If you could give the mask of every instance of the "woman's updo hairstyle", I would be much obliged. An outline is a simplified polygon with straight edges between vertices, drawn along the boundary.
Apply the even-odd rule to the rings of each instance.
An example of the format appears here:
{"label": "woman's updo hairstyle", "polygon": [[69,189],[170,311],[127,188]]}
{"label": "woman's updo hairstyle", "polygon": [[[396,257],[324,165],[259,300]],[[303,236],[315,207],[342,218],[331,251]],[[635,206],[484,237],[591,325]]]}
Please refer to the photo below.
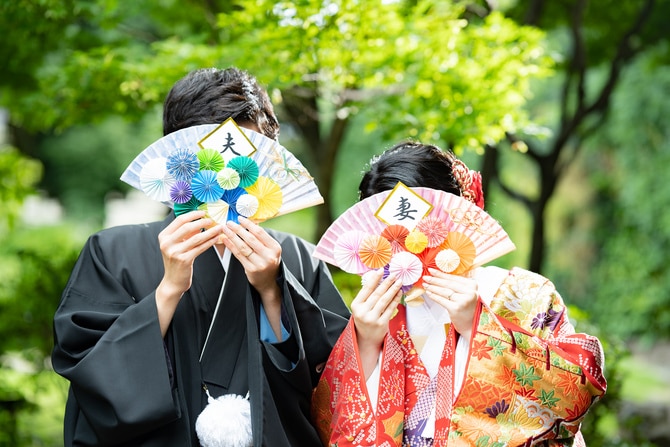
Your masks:
{"label": "woman's updo hairstyle", "polygon": [[369,170],[365,172],[359,186],[359,196],[361,200],[380,192],[393,189],[399,181],[410,187],[425,187],[445,191],[460,196],[461,192],[458,183],[452,174],[452,161],[454,157],[452,153],[443,151],[436,146],[413,142],[404,142],[396,145],[371,160]]}

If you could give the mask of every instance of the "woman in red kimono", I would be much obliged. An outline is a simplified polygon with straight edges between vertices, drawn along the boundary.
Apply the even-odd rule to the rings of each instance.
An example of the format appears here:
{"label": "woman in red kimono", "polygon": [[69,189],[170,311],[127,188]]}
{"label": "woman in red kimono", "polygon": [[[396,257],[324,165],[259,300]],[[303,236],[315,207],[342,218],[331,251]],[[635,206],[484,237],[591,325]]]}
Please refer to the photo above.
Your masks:
{"label": "woman in red kimono", "polygon": [[[313,415],[324,445],[333,446],[573,446],[585,445],[579,426],[588,410],[606,391],[601,343],[593,336],[576,333],[568,318],[566,305],[550,281],[535,273],[519,268],[479,267],[466,276],[452,275],[433,269],[424,277],[425,293],[421,305],[401,305],[401,283],[391,276],[383,280],[381,271],[363,286],[351,305],[352,317],[331,354],[313,398]],[[361,199],[392,188],[400,181],[410,187],[428,187],[459,195],[483,207],[480,175],[469,169],[452,154],[435,147],[416,143],[401,143],[373,160],[359,187]]]}

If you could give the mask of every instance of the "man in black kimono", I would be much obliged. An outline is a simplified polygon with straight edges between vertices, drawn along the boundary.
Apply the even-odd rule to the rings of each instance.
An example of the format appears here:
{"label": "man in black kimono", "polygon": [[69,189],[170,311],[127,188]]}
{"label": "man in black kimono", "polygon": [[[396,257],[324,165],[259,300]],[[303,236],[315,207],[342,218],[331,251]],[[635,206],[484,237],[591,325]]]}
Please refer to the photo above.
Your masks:
{"label": "man in black kimono", "polygon": [[[52,357],[54,369],[71,382],[65,417],[65,446],[199,446],[194,423],[208,402],[204,387],[214,397],[227,394],[250,395],[253,446],[316,446],[321,444],[309,418],[311,394],[331,349],[350,316],[324,264],[311,257],[312,245],[294,236],[265,229],[245,219],[222,226],[206,218],[200,210],[176,217],[172,211],[163,222],[109,228],[91,236],[79,256],[54,317],[55,346]],[[164,135],[193,125],[221,123],[230,116],[239,124],[276,139],[279,127],[267,94],[248,73],[233,68],[224,70],[196,70],[175,84],[164,103]]]}

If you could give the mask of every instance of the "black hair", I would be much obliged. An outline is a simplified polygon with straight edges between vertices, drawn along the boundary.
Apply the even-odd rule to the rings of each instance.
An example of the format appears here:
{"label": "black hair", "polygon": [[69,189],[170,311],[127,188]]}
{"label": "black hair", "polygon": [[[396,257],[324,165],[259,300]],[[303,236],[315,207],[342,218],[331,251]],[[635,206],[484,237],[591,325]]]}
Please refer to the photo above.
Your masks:
{"label": "black hair", "polygon": [[225,69],[199,69],[191,72],[175,83],[165,99],[163,111],[163,135],[185,128],[203,124],[220,124],[231,116],[239,125],[255,124],[263,134],[272,139],[277,139],[279,132],[279,124],[266,90],[261,87],[255,78],[245,71],[233,67]]}
{"label": "black hair", "polygon": [[446,152],[435,146],[414,142],[402,142],[394,146],[372,160],[368,171],[364,174],[359,186],[359,195],[361,200],[380,192],[393,189],[399,181],[410,187],[425,187],[445,191],[460,196],[461,194],[458,183],[452,172],[452,161],[455,157],[450,151]]}

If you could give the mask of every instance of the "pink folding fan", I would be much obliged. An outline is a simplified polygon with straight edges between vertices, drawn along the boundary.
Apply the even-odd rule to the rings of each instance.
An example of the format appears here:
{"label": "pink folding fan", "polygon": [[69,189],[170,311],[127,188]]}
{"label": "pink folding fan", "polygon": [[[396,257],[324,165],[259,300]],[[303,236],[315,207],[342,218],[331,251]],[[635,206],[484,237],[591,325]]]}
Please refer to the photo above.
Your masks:
{"label": "pink folding fan", "polygon": [[426,188],[410,188],[399,182],[393,190],[381,192],[356,203],[335,220],[317,244],[314,256],[340,268],[348,273],[362,274],[375,269],[384,268],[399,275],[406,287],[417,284],[429,267],[437,268],[448,273],[463,274],[514,250],[515,246],[499,223],[484,211],[466,199],[443,191]]}

